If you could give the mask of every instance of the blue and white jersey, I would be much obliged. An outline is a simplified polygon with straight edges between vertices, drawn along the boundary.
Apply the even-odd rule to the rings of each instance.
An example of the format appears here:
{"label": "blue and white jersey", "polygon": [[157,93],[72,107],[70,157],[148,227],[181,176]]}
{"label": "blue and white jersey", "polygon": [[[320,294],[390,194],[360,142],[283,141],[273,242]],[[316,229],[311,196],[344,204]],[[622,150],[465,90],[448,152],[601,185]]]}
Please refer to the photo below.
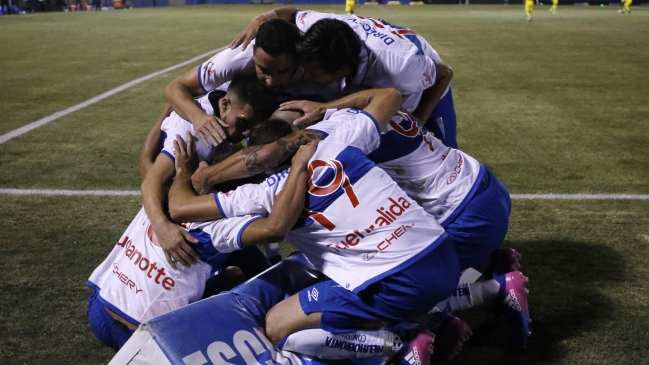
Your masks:
{"label": "blue and white jersey", "polygon": [[246,216],[206,223],[188,223],[186,230],[200,241],[192,247],[199,253],[200,261],[188,268],[178,264],[175,270],[168,263],[164,253],[158,242],[147,215],[142,208],[108,256],[94,271],[86,284],[98,292],[100,302],[123,318],[135,325],[198,300],[202,297],[205,287],[205,283],[211,273],[220,271],[229,252],[240,248],[240,235],[247,225],[258,217]]}
{"label": "blue and white jersey", "polygon": [[[161,153],[166,155],[174,162],[176,153],[174,147],[174,141],[179,134],[185,141],[187,132],[188,130],[195,138],[197,153],[200,161],[210,161],[219,150],[232,144],[226,140],[217,146],[206,146],[197,136],[192,123],[182,118],[174,111],[163,122],[161,126],[161,133],[160,138],[162,142],[162,148]],[[197,104],[206,114],[215,115],[214,109],[209,99],[212,93],[218,94],[217,96],[224,96],[225,92],[218,90],[196,99]]]}
{"label": "blue and white jersey", "polygon": [[425,39],[408,29],[395,26],[381,19],[366,18],[354,15],[341,15],[298,10],[296,14],[295,23],[302,32],[306,32],[315,22],[324,18],[333,18],[347,23],[359,36],[364,45],[361,54],[361,62],[353,79],[344,80],[343,89],[356,85],[364,85],[373,88],[394,87],[403,94],[403,107],[411,112],[415,110],[420,100],[423,91],[434,84],[437,76],[436,62],[441,62],[441,58]]}
{"label": "blue and white jersey", "polygon": [[[462,205],[472,194],[482,170],[481,164],[475,159],[462,151],[448,147],[406,113],[398,112],[392,119],[382,133],[380,146],[367,156],[382,169],[412,198],[443,225]],[[337,127],[329,123],[318,123],[308,128],[329,134]],[[331,108],[325,115],[325,119],[337,111]]]}
{"label": "blue and white jersey", "polygon": [[[320,271],[348,290],[358,292],[374,282],[408,266],[430,250],[434,249],[446,236],[442,227],[401,189],[384,171],[377,167],[366,155],[379,147],[381,135],[376,122],[372,116],[365,112],[353,109],[343,109],[334,113],[324,122],[333,125],[331,134],[321,142],[309,163],[308,197],[302,218],[287,237],[315,266]],[[259,185],[246,185],[227,193],[215,194],[216,203],[225,217],[254,213],[263,215],[271,211],[276,195],[283,189],[288,170],[271,176]]]}

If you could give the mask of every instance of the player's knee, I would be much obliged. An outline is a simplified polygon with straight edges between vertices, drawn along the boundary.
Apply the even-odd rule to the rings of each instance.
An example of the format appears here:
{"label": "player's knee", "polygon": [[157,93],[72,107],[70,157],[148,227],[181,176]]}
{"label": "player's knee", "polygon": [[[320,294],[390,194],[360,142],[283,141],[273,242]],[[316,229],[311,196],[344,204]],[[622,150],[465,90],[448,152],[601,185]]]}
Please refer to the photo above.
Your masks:
{"label": "player's knee", "polygon": [[266,335],[271,341],[273,344],[277,345],[282,339],[288,335],[282,327],[278,317],[276,308],[271,308],[266,317],[266,325],[265,329]]}

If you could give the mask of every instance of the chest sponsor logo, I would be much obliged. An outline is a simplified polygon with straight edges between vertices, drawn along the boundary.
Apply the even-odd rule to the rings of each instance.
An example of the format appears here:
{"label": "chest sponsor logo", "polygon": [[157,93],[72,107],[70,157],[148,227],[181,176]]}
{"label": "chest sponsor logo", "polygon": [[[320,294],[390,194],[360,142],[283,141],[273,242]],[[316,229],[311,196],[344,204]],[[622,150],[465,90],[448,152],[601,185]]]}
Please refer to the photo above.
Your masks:
{"label": "chest sponsor logo", "polygon": [[143,255],[128,236],[125,236],[122,241],[117,243],[117,246],[124,248],[124,255],[128,258],[128,262],[132,263],[136,268],[143,272],[144,277],[166,290],[172,290],[175,286],[175,279],[166,276],[165,268],[160,265],[156,262],[151,260]]}

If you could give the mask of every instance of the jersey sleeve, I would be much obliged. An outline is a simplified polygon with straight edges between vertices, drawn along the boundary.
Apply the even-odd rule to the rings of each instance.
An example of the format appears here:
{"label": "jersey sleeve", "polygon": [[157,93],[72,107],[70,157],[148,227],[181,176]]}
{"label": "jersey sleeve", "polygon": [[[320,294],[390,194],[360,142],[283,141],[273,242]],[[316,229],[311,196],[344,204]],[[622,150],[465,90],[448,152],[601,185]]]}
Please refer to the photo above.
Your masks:
{"label": "jersey sleeve", "polygon": [[264,207],[263,203],[266,194],[262,186],[258,184],[245,184],[232,191],[226,192],[219,192],[214,194],[214,198],[221,215],[225,218],[248,215],[248,214],[267,215],[269,210]]}
{"label": "jersey sleeve", "polygon": [[263,217],[256,215],[248,215],[243,217],[234,217],[210,222],[202,223],[197,227],[207,234],[209,235],[210,242],[218,252],[225,253],[231,252],[242,248],[241,236],[248,225],[254,221]]}
{"label": "jersey sleeve", "polygon": [[351,109],[342,109],[332,114],[328,119],[310,127],[311,128],[326,133],[329,131],[327,139],[331,142],[337,142],[342,144],[359,148],[364,154],[368,154],[379,147],[380,141],[380,131],[378,123],[372,115],[364,111],[350,108]]}
{"label": "jersey sleeve", "polygon": [[342,16],[334,14],[328,13],[323,13],[314,11],[306,10],[300,10],[298,9],[295,16],[295,22],[299,30],[304,34],[316,21],[326,18],[332,18],[342,20]]}
{"label": "jersey sleeve", "polygon": [[162,149],[160,153],[167,155],[174,162],[176,154],[173,143],[176,138],[176,135],[180,135],[185,140],[187,131],[193,132],[193,131],[190,123],[183,119],[173,111],[172,114],[164,120],[161,126],[161,133],[160,138],[162,141]]}
{"label": "jersey sleeve", "polygon": [[437,77],[437,63],[431,58],[422,54],[418,54],[404,59],[398,55],[394,54],[387,54],[384,60],[385,65],[392,80],[391,85],[402,93],[404,97],[404,108],[411,112],[415,109],[419,102],[423,91],[433,86]]}
{"label": "jersey sleeve", "polygon": [[254,41],[244,52],[241,49],[242,45],[232,51],[229,47],[218,53],[198,67],[198,79],[202,90],[206,93],[215,89],[227,82],[231,81],[235,74],[240,71],[245,70],[249,71],[254,69],[254,64],[252,60]]}

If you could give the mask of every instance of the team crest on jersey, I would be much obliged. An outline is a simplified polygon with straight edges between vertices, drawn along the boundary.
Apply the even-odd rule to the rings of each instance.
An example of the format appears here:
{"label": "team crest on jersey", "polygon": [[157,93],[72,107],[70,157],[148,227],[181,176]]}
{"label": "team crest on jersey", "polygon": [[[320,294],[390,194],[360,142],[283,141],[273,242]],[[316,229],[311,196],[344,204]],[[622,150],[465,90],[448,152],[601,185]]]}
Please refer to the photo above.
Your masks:
{"label": "team crest on jersey", "polygon": [[427,72],[423,74],[422,86],[423,85],[424,87],[428,87],[432,85],[433,85],[434,81],[430,74]]}

